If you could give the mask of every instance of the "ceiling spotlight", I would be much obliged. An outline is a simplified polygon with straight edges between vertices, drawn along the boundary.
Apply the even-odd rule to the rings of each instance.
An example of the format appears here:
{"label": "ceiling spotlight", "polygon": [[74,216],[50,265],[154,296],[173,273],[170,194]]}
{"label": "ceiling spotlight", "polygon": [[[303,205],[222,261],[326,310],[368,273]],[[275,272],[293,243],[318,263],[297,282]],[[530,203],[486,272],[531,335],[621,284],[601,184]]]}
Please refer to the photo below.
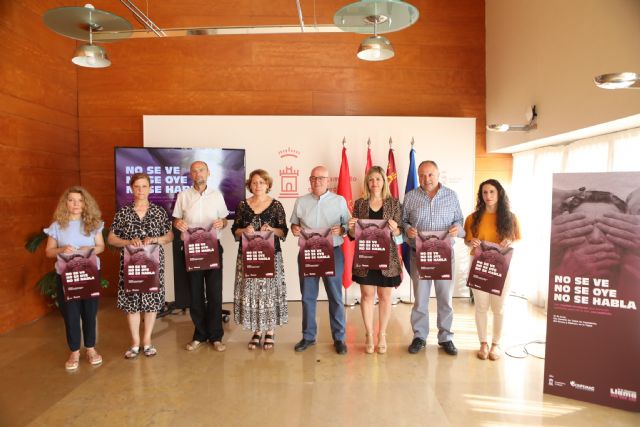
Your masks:
{"label": "ceiling spotlight", "polygon": [[612,73],[599,75],[594,78],[594,82],[599,88],[608,89],[640,89],[640,74],[633,72],[621,72],[617,73]]}
{"label": "ceiling spotlight", "polygon": [[487,129],[491,131],[500,132],[509,132],[513,131],[520,132],[526,132],[537,128],[537,114],[536,107],[534,104],[527,112],[526,117],[529,122],[525,125],[493,124],[487,125]]}

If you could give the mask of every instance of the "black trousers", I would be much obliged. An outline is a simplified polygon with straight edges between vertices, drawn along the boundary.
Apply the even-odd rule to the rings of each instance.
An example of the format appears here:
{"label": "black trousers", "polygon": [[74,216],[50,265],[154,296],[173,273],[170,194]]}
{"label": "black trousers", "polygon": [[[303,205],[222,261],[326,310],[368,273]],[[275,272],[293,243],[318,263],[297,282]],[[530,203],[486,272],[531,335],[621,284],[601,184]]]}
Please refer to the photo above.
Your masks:
{"label": "black trousers", "polygon": [[96,319],[98,308],[99,298],[95,298],[83,300],[65,301],[62,284],[61,276],[56,274],[57,300],[60,311],[64,319],[67,340],[70,351],[79,351],[81,344],[81,338],[83,338],[85,348],[91,348],[95,346],[96,338]]}
{"label": "black trousers", "polygon": [[220,268],[216,269],[201,271],[188,272],[191,298],[190,305],[190,315],[195,327],[193,339],[201,342],[208,341],[221,341],[224,334],[222,319],[222,247],[219,245],[220,255]]}

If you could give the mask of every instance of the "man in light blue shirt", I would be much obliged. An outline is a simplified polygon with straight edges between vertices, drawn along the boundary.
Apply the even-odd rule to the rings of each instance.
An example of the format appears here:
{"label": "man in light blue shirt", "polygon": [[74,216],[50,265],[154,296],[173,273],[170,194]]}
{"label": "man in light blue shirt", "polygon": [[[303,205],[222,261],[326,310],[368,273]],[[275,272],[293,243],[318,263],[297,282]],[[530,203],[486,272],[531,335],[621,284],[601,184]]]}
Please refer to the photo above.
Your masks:
{"label": "man in light blue shirt", "polygon": [[[327,168],[323,166],[317,166],[311,170],[310,183],[312,192],[297,199],[291,217],[291,231],[294,236],[299,237],[302,229],[313,228],[330,228],[333,235],[333,239],[335,263],[335,276],[324,276],[323,280],[329,303],[330,322],[335,349],[338,354],[346,354],[347,348],[345,341],[345,315],[342,297],[342,279],[344,264],[344,260],[341,246],[350,216],[346,201],[343,197],[327,190],[329,178]],[[315,344],[317,332],[316,307],[319,288],[319,277],[304,277],[300,268],[299,274],[303,308],[303,319],[302,323],[303,337],[295,346],[295,351],[300,352]]]}
{"label": "man in light blue shirt", "polygon": [[428,307],[431,285],[435,286],[437,306],[438,343],[448,355],[457,355],[457,350],[452,340],[453,334],[451,330],[453,318],[452,300],[453,290],[453,280],[419,280],[416,265],[415,239],[418,231],[439,231],[448,230],[450,238],[459,237],[464,237],[463,218],[457,195],[453,190],[439,183],[439,170],[437,165],[434,161],[428,160],[420,164],[418,170],[419,186],[405,195],[403,207],[403,218],[405,237],[412,248],[411,259],[411,277],[415,295],[415,300],[411,315],[411,322],[414,334],[414,338],[408,349],[409,353],[415,354],[425,348],[427,336],[429,332],[429,318]]}

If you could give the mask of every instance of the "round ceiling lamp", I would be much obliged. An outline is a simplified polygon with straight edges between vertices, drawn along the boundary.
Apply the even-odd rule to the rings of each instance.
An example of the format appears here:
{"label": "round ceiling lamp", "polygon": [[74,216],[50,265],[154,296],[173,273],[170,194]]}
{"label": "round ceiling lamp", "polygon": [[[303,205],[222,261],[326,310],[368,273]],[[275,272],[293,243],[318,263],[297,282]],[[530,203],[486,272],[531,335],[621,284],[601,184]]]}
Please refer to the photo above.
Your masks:
{"label": "round ceiling lamp", "polygon": [[88,42],[91,36],[90,31],[101,31],[116,32],[111,39],[130,37],[131,33],[127,31],[133,30],[133,26],[126,19],[107,11],[96,9],[92,5],[88,4],[83,7],[61,7],[49,10],[44,13],[43,18],[45,25],[53,31],[61,35],[74,39]]}
{"label": "round ceiling lamp", "polygon": [[345,31],[366,34],[374,34],[373,24],[377,22],[377,33],[382,34],[402,30],[412,25],[418,20],[419,12],[416,7],[403,1],[397,0],[362,0],[343,7],[334,14],[334,24]]}

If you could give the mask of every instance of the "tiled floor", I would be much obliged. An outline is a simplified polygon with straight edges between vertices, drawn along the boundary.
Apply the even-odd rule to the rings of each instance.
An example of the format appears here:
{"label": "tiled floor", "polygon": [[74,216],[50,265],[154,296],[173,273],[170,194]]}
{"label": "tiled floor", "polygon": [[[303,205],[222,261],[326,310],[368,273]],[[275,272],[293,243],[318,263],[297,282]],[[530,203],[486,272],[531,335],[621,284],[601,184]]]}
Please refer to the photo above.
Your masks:
{"label": "tiled floor", "polygon": [[[276,349],[248,351],[246,346],[251,334],[231,322],[226,327],[227,352],[218,353],[208,346],[191,353],[182,349],[193,333],[189,316],[173,315],[157,321],[153,340],[160,353],[154,358],[123,359],[122,354],[129,344],[125,316],[114,308],[115,300],[104,298],[99,316],[99,350],[104,356],[103,366],[92,368],[82,359],[78,372],[68,373],[62,368],[67,356],[62,319],[55,313],[0,337],[0,426],[209,426],[415,426],[640,426],[640,414],[542,394],[544,361],[532,356],[522,359],[506,357],[497,362],[481,361],[474,356],[477,346],[472,306],[467,299],[455,299],[454,340],[460,351],[457,357],[448,356],[438,349],[432,332],[425,352],[411,356],[406,349],[412,337],[409,321],[410,305],[400,304],[394,307],[388,332],[389,352],[385,355],[364,354],[364,332],[358,307],[347,309],[349,353],[340,357],[333,352],[328,329],[327,303],[320,303],[320,332],[318,344],[303,353],[295,353],[292,346],[300,337],[300,302],[290,303],[290,323],[276,332]],[[504,347],[514,353],[521,353],[515,345],[544,339],[545,320],[541,312],[528,306],[525,300],[509,297]],[[530,352],[544,356],[544,346],[529,345]]]}

